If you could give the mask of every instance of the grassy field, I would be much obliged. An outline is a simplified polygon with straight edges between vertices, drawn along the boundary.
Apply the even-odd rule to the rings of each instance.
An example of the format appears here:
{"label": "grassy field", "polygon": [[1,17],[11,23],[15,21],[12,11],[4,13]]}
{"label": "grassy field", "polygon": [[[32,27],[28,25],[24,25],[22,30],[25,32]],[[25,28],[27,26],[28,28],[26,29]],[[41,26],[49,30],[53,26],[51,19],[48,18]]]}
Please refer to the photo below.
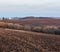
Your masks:
{"label": "grassy field", "polygon": [[60,52],[60,36],[59,35],[49,34],[39,33],[26,31],[20,30],[4,29],[0,28],[0,52]]}

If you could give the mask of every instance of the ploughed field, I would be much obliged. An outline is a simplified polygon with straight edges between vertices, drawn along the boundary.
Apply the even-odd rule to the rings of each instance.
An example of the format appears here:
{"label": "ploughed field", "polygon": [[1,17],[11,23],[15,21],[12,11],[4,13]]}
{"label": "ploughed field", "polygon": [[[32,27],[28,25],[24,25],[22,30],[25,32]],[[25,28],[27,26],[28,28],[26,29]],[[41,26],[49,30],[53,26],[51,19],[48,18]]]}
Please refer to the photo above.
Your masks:
{"label": "ploughed field", "polygon": [[60,52],[60,36],[58,35],[53,35],[55,34],[51,35],[53,34],[47,34],[32,32],[20,30],[4,29],[0,29],[0,52]]}

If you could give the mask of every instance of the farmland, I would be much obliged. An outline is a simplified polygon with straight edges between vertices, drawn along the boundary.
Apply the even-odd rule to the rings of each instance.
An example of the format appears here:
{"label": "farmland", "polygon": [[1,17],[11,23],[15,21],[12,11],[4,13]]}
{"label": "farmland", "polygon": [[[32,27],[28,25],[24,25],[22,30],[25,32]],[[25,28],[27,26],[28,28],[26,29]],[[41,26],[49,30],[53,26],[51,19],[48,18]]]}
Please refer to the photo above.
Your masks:
{"label": "farmland", "polygon": [[20,30],[6,29],[0,28],[0,52],[60,52],[60,36],[58,35],[50,34],[46,34],[42,33],[32,32]]}

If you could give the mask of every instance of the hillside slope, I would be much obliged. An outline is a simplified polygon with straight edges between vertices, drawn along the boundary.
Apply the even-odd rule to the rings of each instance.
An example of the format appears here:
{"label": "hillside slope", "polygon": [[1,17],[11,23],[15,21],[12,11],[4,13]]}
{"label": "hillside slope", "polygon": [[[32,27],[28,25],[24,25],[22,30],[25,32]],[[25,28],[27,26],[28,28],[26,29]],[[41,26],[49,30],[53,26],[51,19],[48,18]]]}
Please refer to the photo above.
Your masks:
{"label": "hillside slope", "polygon": [[0,29],[0,52],[60,52],[60,36],[59,35],[55,35],[49,34],[51,35],[47,34],[39,33],[31,32],[20,30],[4,29]]}
{"label": "hillside slope", "polygon": [[32,25],[36,26],[45,25],[49,25],[60,26],[60,19],[22,19],[20,20],[0,20],[0,22],[3,21],[1,22],[5,22],[9,23],[7,22],[12,23],[17,23],[23,25]]}

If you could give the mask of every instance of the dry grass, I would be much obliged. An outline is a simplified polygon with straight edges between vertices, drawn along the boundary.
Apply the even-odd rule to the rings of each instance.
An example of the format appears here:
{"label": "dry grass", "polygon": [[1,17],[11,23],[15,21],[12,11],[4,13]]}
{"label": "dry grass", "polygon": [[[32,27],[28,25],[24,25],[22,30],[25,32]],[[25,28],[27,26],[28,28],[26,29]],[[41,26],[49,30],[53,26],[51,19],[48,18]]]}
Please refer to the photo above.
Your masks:
{"label": "dry grass", "polygon": [[49,34],[51,35],[40,33],[31,32],[18,30],[6,29],[0,29],[0,52],[60,52],[60,36],[59,35],[55,35]]}
{"label": "dry grass", "polygon": [[[42,25],[46,26],[44,25],[49,25],[60,26],[60,19],[23,19],[21,20],[4,20],[5,23],[6,22],[13,23],[17,23],[23,25],[32,25],[37,26]],[[0,20],[2,22],[4,21],[2,20]]]}

